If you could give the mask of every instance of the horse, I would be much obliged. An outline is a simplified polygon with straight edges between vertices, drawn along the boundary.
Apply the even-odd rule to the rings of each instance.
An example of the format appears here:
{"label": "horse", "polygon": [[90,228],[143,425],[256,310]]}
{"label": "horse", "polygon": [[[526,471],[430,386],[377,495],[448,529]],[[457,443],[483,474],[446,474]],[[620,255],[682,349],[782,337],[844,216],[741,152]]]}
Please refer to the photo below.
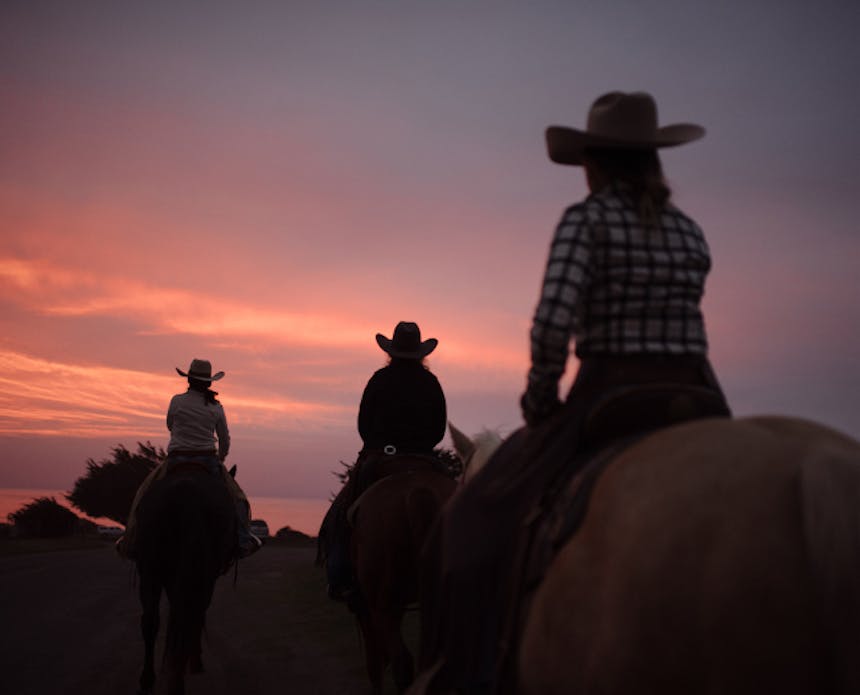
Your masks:
{"label": "horse", "polygon": [[860,442],[812,421],[786,417],[753,417],[736,419],[705,419],[672,426],[643,437],[613,457],[595,483],[580,527],[559,549],[526,604],[512,678],[502,688],[525,695],[598,692],[607,695],[635,692],[669,695],[684,693],[816,693],[838,695],[860,692],[860,531]]}
{"label": "horse", "polygon": [[463,464],[463,469],[460,479],[461,486],[469,483],[489,459],[494,451],[501,445],[503,439],[498,431],[485,428],[472,437],[468,436],[451,423],[449,421],[448,425],[455,451]]}
{"label": "horse", "polygon": [[170,605],[163,665],[167,679],[167,692],[171,695],[181,695],[185,692],[184,675],[187,668],[193,673],[202,672],[201,639],[205,623],[205,614],[211,600],[217,578],[229,568],[237,554],[237,523],[234,505],[224,483],[195,464],[172,468],[162,479],[155,481],[140,501],[137,512],[138,530],[136,545],[136,562],[139,581],[139,596],[142,607],[141,627],[144,640],[144,663],[139,682],[139,695],[151,695],[155,682],[154,647],[160,621],[159,606],[162,590],[166,593]]}
{"label": "horse", "polygon": [[350,554],[357,583],[357,598],[352,604],[364,640],[366,669],[374,693],[381,693],[383,677],[386,667],[391,665],[393,679],[398,692],[404,692],[414,678],[414,660],[402,636],[402,622],[407,609],[418,601],[421,580],[420,565],[421,551],[433,523],[457,484],[452,478],[426,465],[426,459],[414,457],[413,465],[404,457],[396,463],[405,470],[389,474],[370,485],[349,509],[351,527]]}

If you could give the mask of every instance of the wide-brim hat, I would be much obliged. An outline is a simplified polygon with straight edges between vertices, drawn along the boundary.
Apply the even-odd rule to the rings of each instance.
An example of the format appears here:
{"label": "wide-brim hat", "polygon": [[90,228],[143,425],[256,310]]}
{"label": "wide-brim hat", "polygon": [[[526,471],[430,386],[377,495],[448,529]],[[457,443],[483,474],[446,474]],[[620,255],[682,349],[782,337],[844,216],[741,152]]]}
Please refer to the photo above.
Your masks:
{"label": "wide-brim hat", "polygon": [[177,367],[176,371],[181,376],[210,382],[219,380],[226,375],[222,370],[213,375],[211,364],[208,360],[193,359],[187,372],[183,371]]}
{"label": "wide-brim hat", "polygon": [[651,95],[643,92],[626,93],[622,92],[611,92],[598,97],[589,110],[586,130],[554,125],[546,129],[546,140],[549,157],[553,162],[570,165],[583,165],[583,152],[588,149],[624,149],[639,150],[663,148],[681,145],[704,137],[705,129],[699,125],[682,123],[658,126],[656,102]]}
{"label": "wide-brim hat", "polygon": [[380,333],[376,334],[376,340],[380,348],[392,357],[412,359],[422,359],[431,353],[438,346],[438,339],[432,338],[422,341],[419,327],[416,323],[400,321],[396,326],[391,340]]}

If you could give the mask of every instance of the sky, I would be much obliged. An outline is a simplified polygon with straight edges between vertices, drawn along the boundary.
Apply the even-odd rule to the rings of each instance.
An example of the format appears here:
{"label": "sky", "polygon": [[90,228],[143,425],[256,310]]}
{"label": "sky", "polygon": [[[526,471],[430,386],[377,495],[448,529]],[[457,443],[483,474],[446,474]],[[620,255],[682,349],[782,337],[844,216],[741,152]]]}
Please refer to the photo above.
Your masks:
{"label": "sky", "polygon": [[[365,381],[386,362],[373,337],[408,319],[440,343],[428,362],[446,392],[449,418],[466,433],[489,427],[508,433],[521,424],[518,404],[528,366],[528,332],[552,232],[563,210],[588,193],[581,170],[549,162],[542,134],[550,123],[583,128],[589,104],[606,90],[649,91],[658,101],[661,123],[694,122],[708,129],[704,140],[661,153],[676,204],[702,225],[714,258],[703,305],[714,367],[736,415],[781,414],[810,418],[860,438],[860,341],[858,201],[860,190],[859,4],[833,1],[491,2],[487,0],[130,3],[11,0],[0,4],[0,486],[70,489],[89,459],[106,459],[115,445],[167,444],[166,405],[186,384],[174,371],[199,356],[227,374],[217,385],[230,425],[240,482],[250,494],[324,499],[337,485],[338,461],[352,461],[361,445],[355,424]],[[578,368],[571,356],[565,385]]]}

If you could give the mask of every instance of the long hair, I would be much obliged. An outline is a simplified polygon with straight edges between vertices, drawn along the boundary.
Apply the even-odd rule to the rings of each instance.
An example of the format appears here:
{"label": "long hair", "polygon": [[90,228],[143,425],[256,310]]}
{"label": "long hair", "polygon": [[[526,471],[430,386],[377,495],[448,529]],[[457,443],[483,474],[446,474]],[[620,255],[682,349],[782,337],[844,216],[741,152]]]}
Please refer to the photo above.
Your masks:
{"label": "long hair", "polygon": [[406,358],[389,356],[389,357],[386,363],[387,366],[400,366],[398,365],[408,366],[413,365],[423,367],[424,369],[429,371],[429,366],[426,357],[416,358]]}
{"label": "long hair", "polygon": [[219,402],[215,397],[219,394],[211,389],[211,382],[199,379],[189,376],[188,379],[189,389],[203,393],[207,404],[218,404]]}
{"label": "long hair", "polygon": [[671,190],[665,179],[660,159],[656,149],[637,150],[623,149],[586,149],[583,158],[587,167],[596,171],[597,175],[608,183],[617,182],[625,184],[631,191],[638,215],[643,223],[652,227],[658,227],[659,215],[671,198]]}

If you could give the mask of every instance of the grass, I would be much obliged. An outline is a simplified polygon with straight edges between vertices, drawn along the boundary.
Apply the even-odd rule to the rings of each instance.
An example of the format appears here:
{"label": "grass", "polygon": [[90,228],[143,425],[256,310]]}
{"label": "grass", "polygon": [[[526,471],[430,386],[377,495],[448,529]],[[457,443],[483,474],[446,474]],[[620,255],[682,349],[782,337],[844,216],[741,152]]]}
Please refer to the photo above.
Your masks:
{"label": "grass", "polygon": [[[314,564],[315,550],[313,539],[288,539],[271,539],[258,553],[240,562],[236,584],[232,570],[219,579],[213,601],[207,614],[208,631],[204,643],[204,658],[213,665],[212,677],[220,678],[227,692],[369,693],[362,643],[354,618],[342,604],[333,602],[326,597],[324,570]],[[130,566],[113,557],[112,542],[91,535],[52,539],[0,539],[0,557],[32,554],[34,559],[23,558],[25,566],[63,567],[67,559],[56,556],[57,551],[83,551],[87,554],[73,563],[88,583],[74,586],[72,605],[82,612],[92,603],[91,574],[80,568],[96,567],[99,585],[121,609],[111,617],[136,623],[138,607],[134,593],[128,591]],[[413,612],[406,617],[405,636],[414,653],[418,642],[417,614]],[[137,669],[137,644],[121,658]],[[384,694],[392,695],[395,689],[389,672],[385,677]],[[289,689],[278,690],[278,684],[289,684]],[[158,650],[162,649],[164,634],[162,629]]]}
{"label": "grass", "polygon": [[[85,534],[62,537],[50,538],[0,538],[0,557],[34,554],[50,552],[77,550],[112,548],[116,539],[105,538],[92,534]],[[267,544],[284,547],[315,547],[317,539],[299,534],[284,539],[274,538],[267,539]]]}
{"label": "grass", "polygon": [[90,535],[54,538],[8,538],[0,539],[0,557],[23,555],[72,550],[102,549],[112,547],[114,540],[104,539]]}

